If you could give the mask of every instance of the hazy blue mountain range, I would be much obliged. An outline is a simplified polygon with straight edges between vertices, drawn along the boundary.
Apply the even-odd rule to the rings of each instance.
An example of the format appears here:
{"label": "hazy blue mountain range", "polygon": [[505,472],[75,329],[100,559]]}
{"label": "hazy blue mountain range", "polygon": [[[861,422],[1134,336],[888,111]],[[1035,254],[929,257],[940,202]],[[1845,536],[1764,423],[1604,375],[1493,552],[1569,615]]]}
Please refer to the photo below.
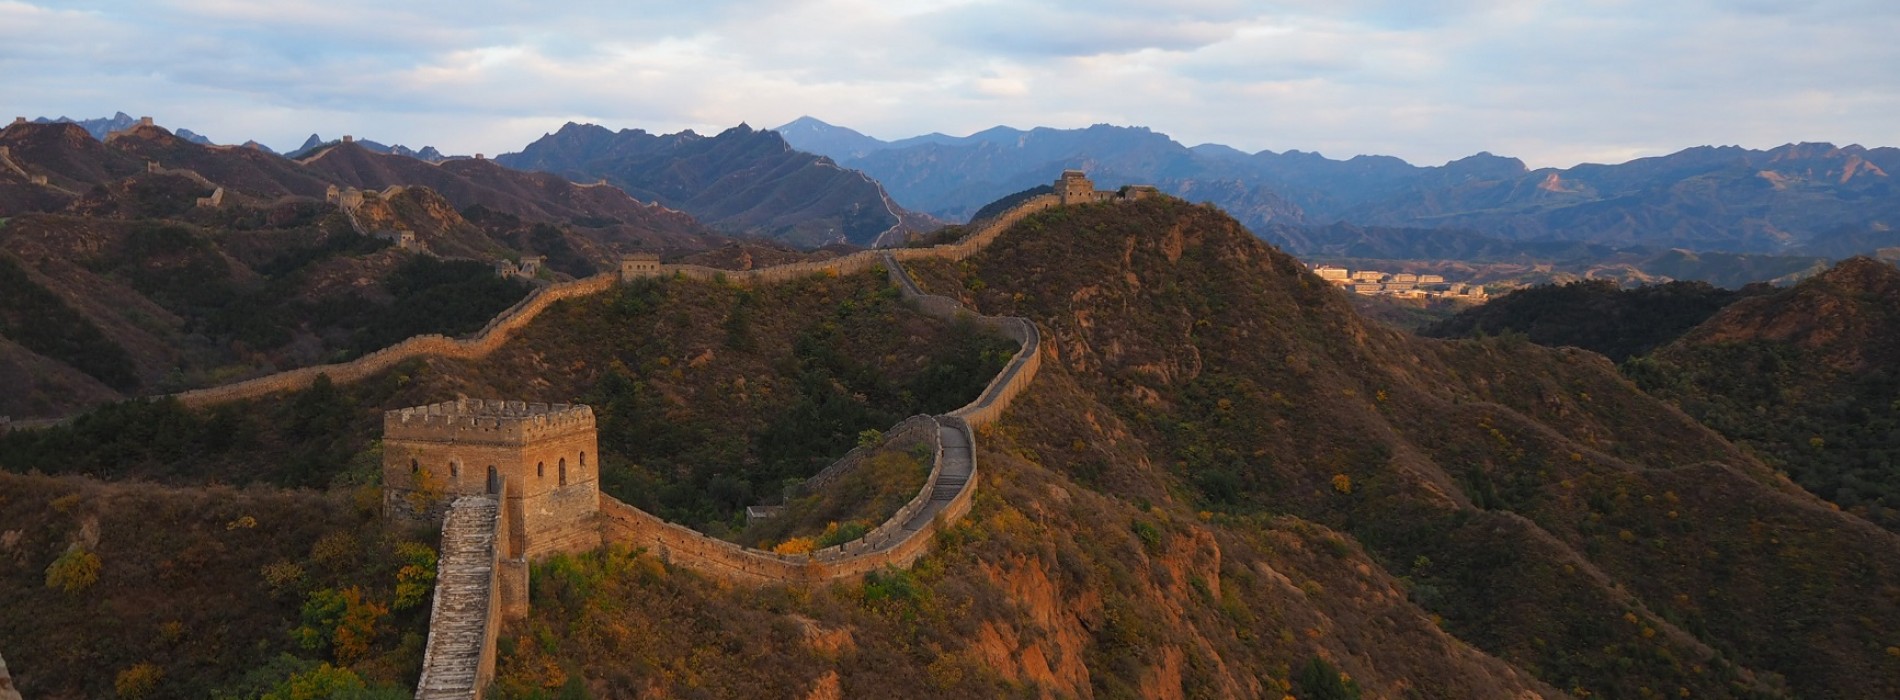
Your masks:
{"label": "hazy blue mountain range", "polygon": [[1830,250],[1900,245],[1892,229],[1900,220],[1900,192],[1889,174],[1900,168],[1900,149],[1796,143],[1768,150],[1705,146],[1620,164],[1530,169],[1517,159],[1482,153],[1439,166],[1417,166],[1390,156],[1358,156],[1342,161],[1303,151],[1246,153],[1217,143],[1188,147],[1148,128],[1098,125],[1082,129],[996,127],[964,137],[933,135],[887,142],[807,117],[780,127],[788,142],[878,178],[900,204],[936,216],[960,220],[993,199],[1045,182],[1060,168],[1085,168],[1103,187],[1145,182],[1182,197],[1219,204],[1257,232],[1277,223],[1318,227],[1341,222],[1364,226],[1428,228],[1456,227],[1512,241],[1570,241],[1607,245],[1743,252],[1785,252],[1822,244]]}
{"label": "hazy blue mountain range", "polygon": [[610,130],[601,126],[569,123],[518,152],[501,155],[495,161],[512,168],[555,173],[582,182],[605,180],[638,198],[685,211],[707,224],[728,233],[769,237],[809,248],[839,241],[860,245],[894,241],[903,231],[928,228],[931,222],[895,206],[878,183],[858,172],[839,167],[830,159],[795,150],[776,132],[755,130],[743,124],[710,137],[689,130],[674,134],[653,134],[637,129]]}
{"label": "hazy blue mountain range", "polygon": [[[33,123],[73,123],[79,125],[95,138],[103,141],[111,133],[128,129],[138,124],[139,120],[121,111],[109,118],[100,118],[77,120],[64,116],[54,119],[43,117],[36,118]],[[172,132],[179,138],[203,145],[213,144],[209,139],[188,129],[180,128]]]}

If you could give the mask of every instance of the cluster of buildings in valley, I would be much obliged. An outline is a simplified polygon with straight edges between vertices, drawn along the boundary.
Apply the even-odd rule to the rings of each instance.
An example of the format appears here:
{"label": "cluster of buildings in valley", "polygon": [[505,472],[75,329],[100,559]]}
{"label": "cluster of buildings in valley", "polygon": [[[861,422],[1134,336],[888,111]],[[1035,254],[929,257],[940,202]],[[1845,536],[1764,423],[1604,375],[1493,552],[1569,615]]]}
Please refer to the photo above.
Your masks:
{"label": "cluster of buildings in valley", "polygon": [[1486,300],[1486,291],[1484,286],[1446,281],[1443,276],[1434,274],[1392,273],[1374,270],[1354,270],[1328,265],[1312,265],[1313,272],[1329,283],[1354,293],[1365,295],[1383,295],[1408,298],[1438,298],[1478,302]]}

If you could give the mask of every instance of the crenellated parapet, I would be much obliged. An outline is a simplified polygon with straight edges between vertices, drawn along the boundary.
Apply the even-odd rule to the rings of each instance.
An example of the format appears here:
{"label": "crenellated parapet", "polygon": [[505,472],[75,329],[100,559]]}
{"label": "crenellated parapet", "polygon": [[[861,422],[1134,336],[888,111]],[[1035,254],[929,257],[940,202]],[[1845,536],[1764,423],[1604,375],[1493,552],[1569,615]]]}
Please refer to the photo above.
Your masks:
{"label": "crenellated parapet", "polygon": [[587,526],[599,511],[597,436],[593,411],[589,406],[462,398],[451,401],[387,411],[384,418],[383,465],[385,515],[393,520],[428,525],[439,524],[456,497],[508,492],[503,506],[511,518],[503,548],[510,558],[524,559],[597,545],[599,536],[587,537]]}
{"label": "crenellated parapet", "polygon": [[385,413],[384,430],[386,437],[398,439],[448,442],[457,441],[490,444],[513,445],[595,429],[595,417],[590,407],[584,405],[554,404],[465,398],[429,405],[392,410]]}

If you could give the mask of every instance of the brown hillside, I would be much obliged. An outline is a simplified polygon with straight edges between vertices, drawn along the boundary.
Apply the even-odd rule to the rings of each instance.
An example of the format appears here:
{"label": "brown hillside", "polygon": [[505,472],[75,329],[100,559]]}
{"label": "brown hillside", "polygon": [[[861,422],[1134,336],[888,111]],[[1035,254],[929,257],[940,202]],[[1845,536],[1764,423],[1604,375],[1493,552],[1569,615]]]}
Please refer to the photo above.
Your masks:
{"label": "brown hillside", "polygon": [[1055,402],[1016,411],[1015,448],[1062,475],[1125,500],[1147,499],[1175,511],[1286,512],[1340,529],[1364,544],[1385,571],[1411,581],[1411,600],[1445,619],[1448,631],[1558,687],[1622,696],[1682,689],[1697,696],[1744,696],[1793,688],[1805,697],[1875,697],[1900,692],[1889,630],[1900,629],[1900,601],[1889,581],[1900,569],[1900,540],[1826,506],[1687,417],[1635,390],[1595,355],[1508,343],[1436,343],[1365,325],[1335,292],[1218,212],[1173,202],[1060,210],[1031,218],[966,264],[921,266],[937,292],[958,294],[986,313],[1025,315],[1043,324],[1054,365],[1074,378],[1079,396],[1050,398],[1041,377],[1028,395]]}
{"label": "brown hillside", "polygon": [[78,125],[68,123],[34,124],[12,124],[0,132],[0,145],[8,149],[11,160],[31,174],[48,176],[49,183],[74,193],[81,193],[98,183],[125,177],[144,170],[146,166],[136,158],[107,148]]}
{"label": "brown hillside", "polygon": [[322,198],[330,183],[289,160],[251,148],[200,145],[178,138],[166,129],[156,126],[137,126],[110,136],[106,146],[129,156],[156,163],[166,168],[189,170],[226,188],[228,197],[241,194],[266,203],[287,196]]}
{"label": "brown hillside", "polygon": [[1754,448],[1765,460],[1814,493],[1891,530],[1900,531],[1900,383],[1900,268],[1877,259],[1853,258],[1790,289],[1732,304],[1676,341],[1626,366],[1626,372],[1647,390],[1669,400],[1732,439]]}
{"label": "brown hillside", "polygon": [[1900,266],[1863,256],[1846,260],[1784,293],[1744,301],[1730,306],[1695,329],[1677,344],[1680,349],[1662,353],[1663,358],[1695,346],[1763,341],[1788,344],[1810,354],[1832,372],[1859,373],[1879,368],[1900,371],[1900,311],[1894,304],[1900,297]]}
{"label": "brown hillside", "polygon": [[437,165],[407,157],[374,153],[352,143],[333,146],[302,162],[304,166],[336,183],[366,189],[380,189],[393,185],[430,187],[462,209],[477,205],[536,221],[587,219],[627,224],[660,232],[698,234],[711,233],[685,214],[642,203],[616,188],[578,185],[551,174],[514,171],[488,161],[452,161]]}

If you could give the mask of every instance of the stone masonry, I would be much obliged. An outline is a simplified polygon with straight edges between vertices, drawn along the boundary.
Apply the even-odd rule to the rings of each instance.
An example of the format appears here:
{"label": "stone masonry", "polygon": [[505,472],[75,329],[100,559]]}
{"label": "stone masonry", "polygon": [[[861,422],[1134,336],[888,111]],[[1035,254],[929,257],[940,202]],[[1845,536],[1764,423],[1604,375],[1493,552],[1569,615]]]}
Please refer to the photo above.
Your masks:
{"label": "stone masonry", "polygon": [[439,523],[453,497],[497,493],[505,481],[508,497],[505,507],[514,518],[503,549],[509,556],[532,560],[559,551],[591,548],[599,541],[572,534],[587,527],[599,509],[597,470],[598,453],[594,414],[588,406],[464,399],[386,412],[384,427],[384,512],[392,519],[427,524]]}
{"label": "stone masonry", "polygon": [[423,672],[418,684],[417,699],[475,698],[493,677],[495,637],[498,624],[496,591],[498,533],[496,523],[501,514],[497,496],[483,495],[458,497],[444,522],[436,586],[432,604],[430,630],[424,653]]}

